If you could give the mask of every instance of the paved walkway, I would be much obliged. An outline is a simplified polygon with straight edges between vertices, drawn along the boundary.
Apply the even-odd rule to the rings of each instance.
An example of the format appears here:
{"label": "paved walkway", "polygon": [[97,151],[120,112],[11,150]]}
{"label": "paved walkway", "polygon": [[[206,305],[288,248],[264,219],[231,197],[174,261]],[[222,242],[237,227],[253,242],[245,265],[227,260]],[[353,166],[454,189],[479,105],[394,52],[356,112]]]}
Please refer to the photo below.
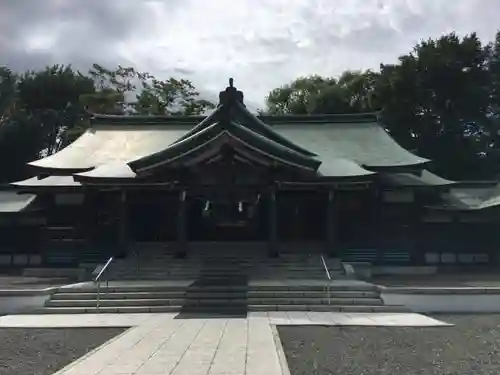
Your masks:
{"label": "paved walkway", "polygon": [[398,326],[446,326],[447,324],[419,314],[361,314],[288,312],[250,313],[248,318],[177,319],[175,314],[96,314],[74,315],[15,315],[0,317],[0,327],[80,327],[117,326],[134,327],[57,373],[57,375],[241,375],[276,375],[287,374],[287,369],[283,359],[274,326],[286,324],[357,325],[378,326],[387,325]]}

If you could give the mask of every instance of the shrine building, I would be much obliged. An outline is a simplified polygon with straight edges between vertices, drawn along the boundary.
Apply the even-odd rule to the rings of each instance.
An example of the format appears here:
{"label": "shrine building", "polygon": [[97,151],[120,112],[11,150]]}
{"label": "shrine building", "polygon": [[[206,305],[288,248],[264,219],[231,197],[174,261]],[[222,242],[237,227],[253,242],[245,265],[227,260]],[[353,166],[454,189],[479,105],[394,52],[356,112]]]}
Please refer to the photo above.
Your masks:
{"label": "shrine building", "polygon": [[11,184],[11,189],[0,192],[1,264],[68,266],[105,259],[111,255],[129,257],[142,242],[173,248],[178,257],[189,257],[201,243],[234,244],[229,249],[237,255],[241,244],[253,244],[273,257],[290,248],[305,252],[317,252],[346,261],[362,261],[380,265],[471,264],[493,262],[497,251],[499,190],[496,185],[468,187],[440,177],[428,171],[431,161],[405,150],[387,132],[376,114],[256,116],[246,108],[242,92],[235,88],[232,81],[220,95],[218,106],[207,116],[172,116],[92,115],[90,127],[75,141],[56,153],[29,163],[34,177]]}

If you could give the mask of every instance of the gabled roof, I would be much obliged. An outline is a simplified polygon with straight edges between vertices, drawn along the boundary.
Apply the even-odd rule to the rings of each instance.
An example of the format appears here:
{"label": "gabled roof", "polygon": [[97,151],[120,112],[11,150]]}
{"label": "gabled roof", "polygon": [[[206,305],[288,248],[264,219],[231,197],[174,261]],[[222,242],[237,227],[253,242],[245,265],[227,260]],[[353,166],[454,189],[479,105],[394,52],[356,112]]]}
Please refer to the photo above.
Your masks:
{"label": "gabled roof", "polygon": [[224,115],[223,113],[228,105],[231,105],[233,111],[230,115],[230,120],[238,123],[242,127],[260,135],[265,138],[284,147],[288,148],[298,153],[308,156],[317,156],[314,153],[294,143],[285,137],[278,133],[271,127],[263,122],[247,110],[243,104],[235,100],[234,103],[224,103],[219,105],[214,112],[179,139],[177,142],[180,142],[190,137],[212,125],[215,121],[220,121]]}
{"label": "gabled roof", "polygon": [[231,81],[229,86],[220,95],[220,102],[215,111],[193,128],[187,132],[172,144],[166,146],[160,151],[128,163],[134,171],[139,172],[167,165],[184,166],[182,162],[188,162],[197,156],[204,160],[212,153],[221,153],[221,146],[229,146],[250,158],[265,159],[269,161],[268,165],[283,165],[312,171],[316,171],[322,162],[314,158],[314,154],[280,135],[249,112],[242,103],[243,94],[234,88]]}
{"label": "gabled roof", "polygon": [[312,170],[316,170],[322,162],[317,160],[275,142],[233,121],[226,122],[228,123],[217,122],[209,126],[201,128],[197,132],[193,132],[189,137],[183,138],[159,152],[131,162],[129,162],[130,167],[137,172],[180,161],[189,157],[193,154],[202,153],[216,141],[220,141],[224,144],[229,138],[235,141],[231,144],[236,148],[241,147],[252,150],[278,162],[292,166]]}
{"label": "gabled roof", "polygon": [[375,171],[389,171],[402,168],[418,168],[429,160],[417,156],[400,147],[378,123],[376,114],[341,115],[269,116],[255,116],[247,110],[243,103],[243,94],[231,86],[220,94],[220,105],[208,116],[135,116],[93,115],[92,127],[75,141],[59,152],[29,164],[42,172],[66,175],[75,174],[75,179],[80,181],[103,178],[135,178],[137,173],[161,166],[176,166],[191,165],[195,160],[202,161],[219,150],[222,144],[228,144],[239,153],[239,157],[253,158],[258,162],[316,171],[318,176],[339,178],[344,177],[369,176]]}
{"label": "gabled roof", "polygon": [[312,116],[306,117],[298,116],[294,119],[268,118],[268,123],[273,125],[276,132],[308,149],[313,150],[320,160],[326,162],[335,158],[343,158],[351,160],[368,169],[383,169],[417,167],[430,161],[429,160],[415,155],[401,147],[385,130],[378,122],[376,114],[364,114],[366,115],[336,116]]}
{"label": "gabled roof", "polygon": [[454,188],[447,194],[443,195],[443,204],[430,207],[438,210],[457,211],[476,211],[500,206],[500,183],[499,183],[493,187],[476,187],[464,188],[460,187]]}

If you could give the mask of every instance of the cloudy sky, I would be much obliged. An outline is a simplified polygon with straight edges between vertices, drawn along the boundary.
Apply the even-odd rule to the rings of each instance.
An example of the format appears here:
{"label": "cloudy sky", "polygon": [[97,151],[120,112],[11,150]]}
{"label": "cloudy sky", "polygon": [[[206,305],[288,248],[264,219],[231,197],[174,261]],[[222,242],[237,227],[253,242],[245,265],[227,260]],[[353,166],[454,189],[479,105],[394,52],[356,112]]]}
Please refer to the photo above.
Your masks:
{"label": "cloudy sky", "polygon": [[246,99],[260,105],[269,90],[288,82],[301,75],[318,74],[335,76],[347,69],[377,68],[380,62],[393,62],[398,55],[409,51],[414,44],[423,38],[434,37],[453,31],[462,34],[476,31],[485,42],[491,40],[500,26],[500,0],[155,0],[0,0],[0,65],[9,65],[14,71],[40,67],[54,63],[71,63],[78,68],[85,69],[95,62],[111,66],[119,64],[132,65],[143,71],[148,71],[162,78],[173,76],[190,78],[201,92],[216,93],[225,87],[228,77],[234,77],[236,86],[244,91]]}

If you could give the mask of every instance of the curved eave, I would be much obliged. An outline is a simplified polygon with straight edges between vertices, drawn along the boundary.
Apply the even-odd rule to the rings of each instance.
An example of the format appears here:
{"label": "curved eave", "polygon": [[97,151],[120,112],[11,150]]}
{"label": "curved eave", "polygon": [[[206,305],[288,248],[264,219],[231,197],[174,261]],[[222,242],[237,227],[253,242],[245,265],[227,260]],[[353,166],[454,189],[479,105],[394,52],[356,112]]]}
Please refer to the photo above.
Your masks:
{"label": "curved eave", "polygon": [[115,163],[109,163],[98,167],[92,170],[86,172],[80,173],[74,175],[74,180],[83,183],[95,182],[108,181],[127,181],[135,179],[136,173],[125,163],[113,162]]}
{"label": "curved eave", "polygon": [[331,123],[326,122],[298,123],[283,123],[274,127],[278,133],[304,147],[315,152],[321,160],[325,161],[336,158],[343,158],[354,161],[364,168],[375,172],[418,171],[422,166],[429,162],[429,160],[413,154],[401,147],[385,130],[379,123],[371,121]]}
{"label": "curved eave", "polygon": [[86,171],[91,169],[95,166],[88,160],[79,160],[73,156],[79,153],[85,152],[86,149],[91,149],[94,142],[93,132],[91,130],[87,130],[73,142],[61,150],[53,154],[37,160],[28,163],[28,166],[36,168],[38,170],[46,172],[50,174],[55,173],[64,175]]}
{"label": "curved eave", "polygon": [[67,168],[69,167],[60,166],[54,167],[51,160],[44,160],[50,158],[48,157],[42,159],[32,162],[28,162],[28,167],[33,168],[32,170],[37,174],[42,175],[70,176],[76,173],[80,173],[92,170],[95,166],[83,166],[79,168],[75,167]]}
{"label": "curved eave", "polygon": [[420,174],[404,173],[385,173],[379,174],[379,178],[380,182],[391,187],[403,187],[426,188],[450,188],[458,183],[457,182],[445,179],[426,170],[422,170]]}
{"label": "curved eave", "polygon": [[12,186],[21,187],[73,187],[80,186],[80,184],[74,181],[73,176],[49,176],[42,178],[34,177],[24,180],[11,183]]}
{"label": "curved eave", "polygon": [[316,170],[321,163],[320,161],[304,156],[273,142],[250,130],[236,123],[230,123],[225,126],[219,123],[216,123],[206,128],[179,142],[175,143],[161,152],[130,162],[129,165],[134,171],[139,172],[165,165],[175,161],[179,161],[185,158],[189,158],[192,154],[201,152],[209,148],[214,141],[220,139],[224,136],[228,136],[248,148],[267,157],[274,159],[278,162],[306,169]]}
{"label": "curved eave", "polygon": [[367,170],[355,162],[351,160],[340,158],[335,158],[330,160],[329,160],[322,163],[318,170],[318,174],[321,179],[334,179],[357,178],[362,178],[371,179],[376,173]]}
{"label": "curved eave", "polygon": [[432,161],[426,159],[424,160],[416,160],[413,162],[404,162],[394,163],[391,165],[380,164],[374,163],[364,163],[363,166],[367,169],[379,173],[401,173],[399,174],[420,172],[425,166]]}
{"label": "curved eave", "polygon": [[85,172],[93,169],[93,167],[79,168],[60,168],[50,167],[42,165],[33,165],[32,163],[28,163],[29,167],[33,168],[36,174],[43,175],[67,176],[72,176],[73,174]]}

